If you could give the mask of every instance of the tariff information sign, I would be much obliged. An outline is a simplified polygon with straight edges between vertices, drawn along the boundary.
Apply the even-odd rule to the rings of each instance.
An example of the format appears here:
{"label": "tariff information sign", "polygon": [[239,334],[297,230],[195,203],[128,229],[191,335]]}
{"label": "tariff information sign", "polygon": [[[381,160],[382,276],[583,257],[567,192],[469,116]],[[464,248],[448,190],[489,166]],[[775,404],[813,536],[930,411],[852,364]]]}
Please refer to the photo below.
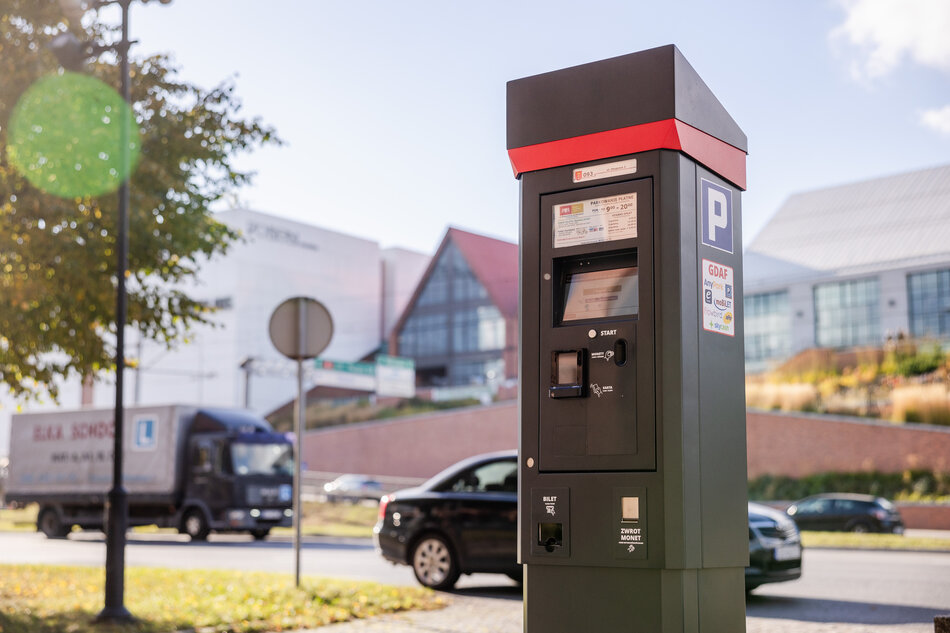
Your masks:
{"label": "tariff information sign", "polygon": [[552,205],[554,248],[559,248],[594,243],[627,239],[637,237],[637,193],[629,193],[613,196]]}
{"label": "tariff information sign", "polygon": [[702,263],[702,317],[704,330],[735,337],[735,306],[733,272],[733,268],[703,258]]}

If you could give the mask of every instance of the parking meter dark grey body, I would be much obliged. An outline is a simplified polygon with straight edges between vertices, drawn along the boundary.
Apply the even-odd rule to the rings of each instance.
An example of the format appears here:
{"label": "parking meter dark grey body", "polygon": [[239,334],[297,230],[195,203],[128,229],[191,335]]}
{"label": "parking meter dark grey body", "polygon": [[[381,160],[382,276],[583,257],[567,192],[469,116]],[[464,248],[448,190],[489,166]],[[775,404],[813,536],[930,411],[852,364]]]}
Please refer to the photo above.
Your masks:
{"label": "parking meter dark grey body", "polygon": [[519,559],[525,566],[525,630],[534,633],[591,631],[728,632],[745,631],[744,569],[748,562],[740,208],[740,191],[745,185],[746,137],[675,47],[668,46],[508,83],[508,150],[516,175],[521,181],[521,411],[519,517]]}

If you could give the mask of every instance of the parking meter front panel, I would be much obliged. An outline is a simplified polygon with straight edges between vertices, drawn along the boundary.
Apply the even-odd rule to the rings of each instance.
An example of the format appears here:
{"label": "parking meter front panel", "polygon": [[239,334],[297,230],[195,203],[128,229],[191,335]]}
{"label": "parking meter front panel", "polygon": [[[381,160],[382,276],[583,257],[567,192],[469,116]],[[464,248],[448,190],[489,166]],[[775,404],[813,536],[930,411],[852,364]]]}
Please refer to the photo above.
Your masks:
{"label": "parking meter front panel", "polygon": [[541,195],[539,201],[539,353],[538,381],[539,389],[538,466],[540,472],[583,472],[656,470],[653,370],[653,326],[652,179],[647,177]]}

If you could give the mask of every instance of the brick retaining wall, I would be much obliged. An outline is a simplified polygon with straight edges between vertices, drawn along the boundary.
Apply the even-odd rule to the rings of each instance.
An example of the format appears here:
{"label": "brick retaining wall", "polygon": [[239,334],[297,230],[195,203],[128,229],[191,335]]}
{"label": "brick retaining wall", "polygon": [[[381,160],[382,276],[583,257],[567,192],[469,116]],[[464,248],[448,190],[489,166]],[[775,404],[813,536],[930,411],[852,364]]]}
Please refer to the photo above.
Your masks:
{"label": "brick retaining wall", "polygon": [[[498,404],[324,429],[306,432],[303,443],[303,458],[308,470],[422,478],[427,478],[459,460],[472,455],[518,447],[518,409],[515,401]],[[779,413],[749,410],[747,414],[748,469],[750,478],[765,474],[799,477],[820,472],[875,470],[885,472],[899,472],[909,468],[950,471],[950,428],[911,424],[898,425],[845,417]],[[904,504],[899,508],[908,528],[950,529],[950,506],[930,506]]]}
{"label": "brick retaining wall", "polygon": [[821,472],[846,472],[863,471],[900,472],[907,469],[921,469],[950,472],[950,428],[916,424],[898,424],[854,418],[796,413],[780,413],[749,410],[747,414],[748,470],[750,479],[766,474],[800,477]]}

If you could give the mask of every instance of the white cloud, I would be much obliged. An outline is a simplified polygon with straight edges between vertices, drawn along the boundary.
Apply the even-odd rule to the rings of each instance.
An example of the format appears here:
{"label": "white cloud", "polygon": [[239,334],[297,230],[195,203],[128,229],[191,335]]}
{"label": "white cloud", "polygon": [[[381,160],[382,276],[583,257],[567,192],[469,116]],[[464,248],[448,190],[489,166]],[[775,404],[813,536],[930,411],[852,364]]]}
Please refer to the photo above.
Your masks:
{"label": "white cloud", "polygon": [[843,40],[859,49],[858,58],[852,69],[857,78],[874,78],[883,76],[897,68],[905,58],[920,65],[950,72],[950,0],[838,0],[846,12],[846,20],[832,31],[832,38]]}
{"label": "white cloud", "polygon": [[920,117],[920,122],[925,126],[935,130],[940,133],[950,135],[950,104],[942,108],[928,110],[923,112]]}

